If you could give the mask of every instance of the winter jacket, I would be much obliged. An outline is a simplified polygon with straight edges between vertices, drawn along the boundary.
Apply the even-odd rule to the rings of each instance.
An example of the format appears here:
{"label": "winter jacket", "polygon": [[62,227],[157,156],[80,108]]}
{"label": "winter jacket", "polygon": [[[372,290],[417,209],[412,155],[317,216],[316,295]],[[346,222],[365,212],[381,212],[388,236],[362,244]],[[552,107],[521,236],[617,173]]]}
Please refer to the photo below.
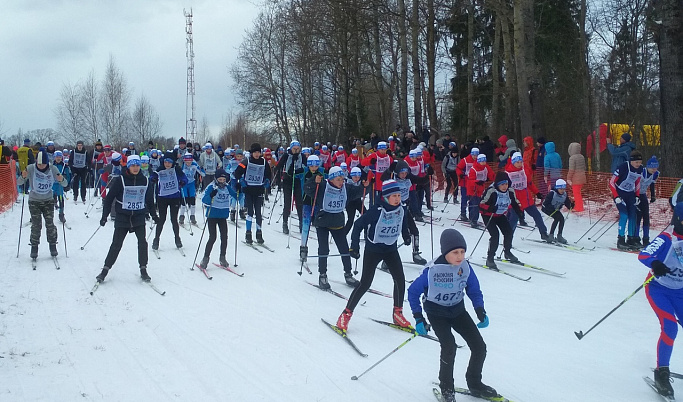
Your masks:
{"label": "winter jacket", "polygon": [[466,157],[461,158],[456,168],[456,172],[460,179],[459,183],[460,187],[467,187],[467,179],[469,172],[473,166],[477,163],[475,158],[468,154]]}
{"label": "winter jacket", "polygon": [[351,236],[351,249],[355,250],[359,250],[360,242],[360,235],[363,230],[365,233],[365,251],[369,252],[384,253],[396,251],[397,247],[396,242],[390,245],[382,243],[374,243],[375,235],[375,229],[379,219],[382,214],[382,210],[389,212],[394,212],[399,208],[403,208],[403,217],[401,225],[399,239],[401,236],[405,239],[410,236],[409,225],[408,219],[411,214],[400,205],[396,206],[390,205],[382,199],[372,206],[362,215],[355,221]]}
{"label": "winter jacket", "polygon": [[[66,183],[70,183],[72,178],[71,170],[68,165],[63,162],[59,163],[53,163],[53,166],[55,166],[63,177]],[[59,183],[54,183],[52,188],[55,195],[59,196],[63,196],[65,191],[63,186]]]}
{"label": "winter jacket", "polygon": [[[322,176],[324,181],[326,179],[326,175],[323,173],[323,169],[319,167],[314,174],[309,168],[306,172],[303,177],[304,187],[309,181],[313,181],[315,184],[315,176]],[[304,191],[302,204],[305,205],[312,206],[314,201],[315,200],[311,197]],[[313,191],[314,196],[316,191]],[[316,201],[317,204],[317,200]]]}
{"label": "winter jacket", "polygon": [[[113,207],[116,211],[115,228],[132,228],[145,225],[146,221],[145,217],[148,213],[153,217],[157,216],[156,210],[154,204],[154,185],[151,180],[147,179],[141,172],[136,175],[131,174],[127,169],[123,174],[113,179],[110,185],[103,203],[102,218],[105,219],[109,216]],[[126,188],[137,186],[146,186],[144,201],[144,207],[137,209],[132,209],[127,205],[123,206],[124,198],[124,183]]]}
{"label": "winter jacket", "polygon": [[287,184],[291,187],[294,177],[301,178],[306,169],[307,158],[300,153],[293,154],[291,150],[288,150],[279,160],[276,169],[276,174],[283,174],[283,184]]}
{"label": "winter jacket", "polygon": [[564,206],[568,209],[573,209],[574,203],[569,197],[567,191],[562,195],[554,188],[548,193],[544,199],[542,206],[542,211],[548,215],[552,215],[556,211],[560,210]]}
{"label": "winter jacket", "polygon": [[[370,168],[374,172],[378,173],[382,173],[389,168],[393,161],[393,158],[387,154],[382,157],[380,152],[377,152],[370,154],[362,160],[361,164]],[[381,180],[376,180],[374,184],[374,189],[377,191],[381,191],[382,187],[382,183]],[[380,161],[382,166],[378,168],[378,162]]]}
{"label": "winter jacket", "polygon": [[538,151],[535,147],[533,138],[530,136],[528,136],[523,139],[524,146],[523,157],[524,165],[533,171],[535,170],[538,153]]}
{"label": "winter jacket", "polygon": [[561,178],[562,161],[560,156],[555,150],[555,146],[554,142],[547,142],[545,145],[546,154],[544,160],[544,174],[553,184],[556,179]]}
{"label": "winter jacket", "polygon": [[634,143],[629,141],[619,146],[615,146],[612,144],[607,143],[607,148],[609,152],[612,156],[611,171],[614,172],[622,163],[630,161],[630,154],[636,147]]}
{"label": "winter jacket", "polygon": [[514,190],[516,199],[519,203],[522,210],[535,205],[535,195],[540,192],[533,182],[531,170],[525,165],[520,168],[516,168],[513,164],[508,164],[505,171],[508,172],[511,182],[510,188]]}
{"label": "winter jacket", "polygon": [[472,196],[481,197],[486,189],[486,182],[494,180],[495,176],[492,169],[487,165],[482,165],[479,163],[475,163],[470,170],[467,179],[467,195]]}
{"label": "winter jacket", "polygon": [[546,144],[542,144],[539,148],[537,153],[536,164],[535,169],[543,170],[544,166],[544,162],[546,153]]}
{"label": "winter jacket", "polygon": [[[348,190],[349,184],[344,183],[341,188],[336,188],[327,180],[323,180],[317,184],[314,177],[306,181],[304,188],[304,193],[310,198],[315,200],[315,207],[316,215],[312,223],[316,227],[324,227],[334,230],[343,228],[346,222],[344,213],[348,199]],[[339,193],[346,194],[345,198],[339,212],[328,212],[324,210],[325,193],[328,186],[330,186],[332,191]]]}
{"label": "winter jacket", "polygon": [[569,165],[567,175],[567,182],[573,185],[582,185],[586,183],[586,174],[585,176],[586,164],[585,159],[581,152],[581,144],[574,142],[568,146],[569,160]]}
{"label": "winter jacket", "polygon": [[[270,167],[262,157],[256,159],[251,155],[248,160],[244,159],[242,161],[236,169],[234,173],[234,176],[236,180],[240,181],[241,187],[241,192],[255,197],[262,196],[264,192],[264,187],[269,187],[272,177]],[[259,184],[249,184],[248,179],[243,178],[247,172],[249,165],[254,165],[263,166],[263,175]]]}
{"label": "winter jacket", "polygon": [[[185,186],[189,182],[183,171],[179,166],[174,165],[169,169],[174,169],[178,183],[178,188],[176,192],[163,196],[159,195],[161,191],[161,185],[156,185],[156,193],[158,198],[164,198],[169,199],[182,198],[180,189]],[[162,164],[157,171],[150,174],[150,180],[154,183],[158,183],[159,179],[158,173],[166,169]]]}
{"label": "winter jacket", "polygon": [[627,193],[635,193],[636,196],[639,196],[641,187],[640,182],[642,178],[642,174],[643,166],[641,166],[637,169],[631,166],[630,162],[624,162],[615,170],[612,177],[609,182],[609,187],[612,194],[613,198],[619,197]]}
{"label": "winter jacket", "polygon": [[451,153],[447,153],[443,158],[442,165],[442,171],[445,173],[450,173],[455,172],[460,161],[458,156],[452,156],[452,154]]}
{"label": "winter jacket", "polygon": [[[202,199],[202,203],[206,206],[206,217],[209,218],[225,219],[229,217],[230,211],[230,207],[222,208],[214,207],[213,201],[218,195],[224,199],[230,197],[233,199],[237,199],[237,194],[231,186],[226,184],[226,185],[222,190],[215,181],[208,185],[204,192]],[[218,190],[217,194],[212,199],[211,194],[214,188]]]}
{"label": "winter jacket", "polygon": [[506,143],[506,148],[507,148],[504,153],[504,154],[499,156],[499,163],[500,161],[499,167],[504,167],[507,162],[512,154],[519,151],[519,150],[514,139],[509,139]]}
{"label": "winter jacket", "polygon": [[[29,202],[34,201],[44,201],[53,200],[52,184],[57,183],[64,187],[68,186],[68,182],[64,176],[62,176],[62,181],[58,183],[57,177],[60,173],[59,169],[51,164],[47,166],[44,171],[40,171],[36,166],[36,164],[27,165],[26,172],[27,170],[27,177],[23,179],[22,175],[17,178],[17,185],[21,185],[28,181],[30,185],[31,189],[29,193]],[[37,185],[34,179],[34,175],[36,171],[41,172],[46,175],[48,171],[52,173],[52,177],[53,183],[49,186],[49,190],[44,193],[38,193]]]}
{"label": "winter jacket", "polygon": [[[501,146],[496,148],[494,153],[498,156],[500,156],[504,155],[507,150],[507,143],[509,139],[508,139],[507,135],[502,135],[498,138],[498,142],[502,145]],[[491,161],[493,160],[488,160]]]}
{"label": "winter jacket", "polygon": [[[497,187],[495,183],[493,183],[487,187],[480,202],[479,207],[482,215],[487,216],[493,216],[495,217],[504,215],[510,208],[514,209],[518,216],[522,216],[522,211],[515,195],[515,191],[511,191],[509,188],[504,192]],[[509,201],[503,198],[506,194],[509,198]]]}
{"label": "winter jacket", "polygon": [[496,149],[495,146],[491,140],[487,139],[477,146],[475,145],[480,151],[480,154],[485,154],[487,157],[487,161],[491,161],[492,162],[495,160],[494,157],[496,153]]}
{"label": "winter jacket", "polygon": [[[221,157],[219,157],[217,153],[212,150],[209,155],[208,150],[203,152],[200,157],[199,164],[204,170],[207,174],[211,175],[215,174],[217,169],[222,167],[222,162]],[[182,158],[178,158],[181,160],[182,164]]]}

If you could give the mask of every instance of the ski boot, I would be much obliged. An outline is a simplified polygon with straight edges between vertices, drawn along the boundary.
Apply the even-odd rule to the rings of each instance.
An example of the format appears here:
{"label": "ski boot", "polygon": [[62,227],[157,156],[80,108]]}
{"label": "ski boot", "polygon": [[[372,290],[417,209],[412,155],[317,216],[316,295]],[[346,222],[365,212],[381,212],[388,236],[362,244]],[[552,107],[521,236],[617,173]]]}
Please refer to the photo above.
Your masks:
{"label": "ski boot", "polygon": [[650,244],[650,240],[648,236],[644,236],[642,239],[642,243],[644,249],[646,247]]}
{"label": "ski boot", "polygon": [[466,214],[461,214],[459,218],[460,221],[467,222],[469,221],[469,219]]}
{"label": "ski boot", "polygon": [[414,217],[414,221],[417,222],[425,222],[425,221],[422,215],[417,215],[415,216]]}
{"label": "ski boot", "polygon": [[420,254],[422,254],[418,251],[413,251],[413,262],[420,265],[425,265],[429,262],[423,258]]}
{"label": "ski boot", "polygon": [[359,281],[354,278],[351,272],[345,272],[344,276],[346,284],[353,287],[357,287],[360,283]]}
{"label": "ski boot", "polygon": [[519,219],[519,226],[525,227],[529,227],[529,224],[523,219]]}
{"label": "ski boot", "polygon": [[412,328],[412,326],[410,322],[403,316],[402,311],[402,307],[394,307],[393,310],[393,322],[394,324],[403,328]]}
{"label": "ski boot", "polygon": [[493,398],[499,395],[494,388],[484,384],[479,380],[478,384],[468,384],[469,390],[473,396],[480,398]]}
{"label": "ski boot", "polygon": [[453,200],[453,204],[459,204],[459,201],[456,196],[455,198],[454,196]]}
{"label": "ski boot", "polygon": [[236,212],[236,210],[232,210],[231,212],[230,210],[230,220],[231,222],[235,222]]}
{"label": "ski boot", "polygon": [[556,238],[557,243],[566,244],[568,243],[566,239],[560,234],[558,234]]}
{"label": "ski boot", "polygon": [[76,198],[74,198],[74,204],[77,205],[78,203],[78,199]]}
{"label": "ski boot", "polygon": [[183,246],[182,242],[179,236],[176,236],[175,239],[175,244],[177,248],[182,248]]}
{"label": "ski boot", "polygon": [[658,367],[654,372],[655,385],[659,394],[668,397],[674,397],[674,391],[671,385],[670,380],[670,374],[669,367]]}
{"label": "ski boot", "polygon": [[50,246],[49,247],[50,253],[52,257],[56,257],[58,254],[56,243],[52,243],[48,245]]}
{"label": "ski boot", "polygon": [[179,223],[180,225],[184,225],[185,219],[185,215],[183,214],[179,216]]}
{"label": "ski boot", "polygon": [[442,401],[445,402],[456,402],[455,394],[456,394],[454,390],[452,389],[441,389]]}
{"label": "ski boot", "polygon": [[640,241],[640,237],[634,236],[629,236],[627,241],[627,245],[629,246],[631,250],[638,251],[640,251],[643,247],[642,243]]}
{"label": "ski boot", "polygon": [[253,244],[252,233],[251,231],[246,231],[245,234],[245,242],[250,245]]}
{"label": "ski boot", "polygon": [[58,218],[61,223],[65,223],[66,222],[65,215],[62,213],[61,212],[58,216]]}
{"label": "ski boot", "polygon": [[150,278],[147,272],[147,267],[145,266],[140,266],[140,269],[141,279],[146,282],[151,281],[151,276]]}
{"label": "ski boot", "polygon": [[283,233],[287,235],[289,234],[289,230],[287,221],[283,221],[282,228]]}
{"label": "ski boot", "polygon": [[630,250],[630,248],[627,244],[624,236],[618,236],[617,247],[617,249],[622,250]]}
{"label": "ski boot", "polygon": [[208,267],[209,259],[209,257],[208,256],[204,256],[199,265],[201,267],[199,268],[205,269]]}
{"label": "ski boot", "polygon": [[349,322],[353,314],[353,311],[352,311],[347,308],[345,308],[345,309],[339,317],[336,324],[337,328],[338,328],[344,332],[346,332],[347,331]]}
{"label": "ski boot", "polygon": [[546,233],[542,233],[540,234],[541,238],[542,241],[546,241],[547,243],[548,238],[548,234]]}
{"label": "ski boot", "polygon": [[485,264],[488,268],[490,268],[494,270],[497,270],[497,266],[494,259],[494,253],[489,253],[488,252],[487,257]]}
{"label": "ski boot", "polygon": [[479,223],[476,221],[471,221],[471,223],[470,224],[472,228],[477,229],[479,228]]}
{"label": "ski boot", "polygon": [[190,215],[190,223],[193,225],[197,225],[197,221],[196,220],[195,215]]}
{"label": "ski boot", "polygon": [[243,208],[239,210],[240,219],[242,220],[246,220],[247,216],[246,212],[247,212],[246,208]]}
{"label": "ski boot", "polygon": [[38,254],[38,245],[36,244],[32,245],[31,246],[30,258],[34,259],[37,258]]}
{"label": "ski boot", "polygon": [[307,260],[308,248],[307,246],[300,246],[300,258],[301,262],[303,262]]}
{"label": "ski boot", "polygon": [[229,267],[229,263],[227,262],[226,257],[225,255],[221,255],[219,259],[219,264],[223,267]]}
{"label": "ski boot", "polygon": [[153,240],[152,245],[152,249],[154,250],[158,250],[159,248],[159,238],[157,237],[156,236]]}
{"label": "ski boot", "polygon": [[505,259],[506,259],[513,263],[519,263],[519,259],[510,251],[512,250],[504,250],[504,255]]}
{"label": "ski boot", "polygon": [[328,290],[331,288],[329,284],[328,278],[326,274],[320,274],[319,277],[319,287],[324,290]]}
{"label": "ski boot", "polygon": [[263,244],[264,242],[264,240],[262,236],[262,232],[261,230],[257,230],[256,233],[256,240],[258,244]]}
{"label": "ski boot", "polygon": [[448,196],[445,196],[443,201],[444,203],[448,203]]}
{"label": "ski boot", "polygon": [[107,275],[110,268],[106,266],[105,265],[102,269],[102,270],[98,276],[96,278],[97,282],[102,283],[105,279]]}
{"label": "ski boot", "polygon": [[546,243],[547,242],[551,244],[555,242],[555,238],[553,234],[548,234],[546,239]]}

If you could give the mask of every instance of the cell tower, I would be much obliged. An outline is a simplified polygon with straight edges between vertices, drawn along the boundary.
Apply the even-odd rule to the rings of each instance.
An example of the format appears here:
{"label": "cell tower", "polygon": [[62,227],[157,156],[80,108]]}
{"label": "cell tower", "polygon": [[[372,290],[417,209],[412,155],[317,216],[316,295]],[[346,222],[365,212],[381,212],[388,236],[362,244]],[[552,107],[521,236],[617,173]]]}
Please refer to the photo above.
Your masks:
{"label": "cell tower", "polygon": [[192,18],[193,16],[191,8],[189,14],[184,8],[183,12],[186,19],[186,46],[187,68],[187,86],[186,109],[186,140],[193,143],[196,142],[197,128],[197,122],[195,116],[195,92],[194,69],[194,58],[193,41]]}

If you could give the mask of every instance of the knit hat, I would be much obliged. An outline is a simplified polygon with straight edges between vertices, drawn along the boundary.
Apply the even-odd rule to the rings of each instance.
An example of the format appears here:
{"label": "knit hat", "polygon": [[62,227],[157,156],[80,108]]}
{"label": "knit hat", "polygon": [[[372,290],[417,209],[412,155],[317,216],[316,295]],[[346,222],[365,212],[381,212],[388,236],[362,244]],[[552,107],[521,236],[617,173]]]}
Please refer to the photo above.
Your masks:
{"label": "knit hat", "polygon": [[544,136],[539,136],[536,141],[537,143],[542,144],[546,144],[547,141]]}
{"label": "knit hat", "polygon": [[398,174],[404,171],[408,172],[412,171],[411,170],[408,164],[403,160],[399,160],[395,168],[395,173]]}
{"label": "knit hat", "polygon": [[216,170],[215,177],[217,179],[223,177],[227,179],[228,178],[228,174],[223,168],[219,168]]}
{"label": "knit hat", "polygon": [[387,197],[395,193],[400,193],[400,187],[398,183],[394,180],[387,180],[382,183],[382,197]]}
{"label": "knit hat", "polygon": [[416,158],[418,156],[419,152],[417,149],[413,149],[409,151],[409,157],[414,157]]}
{"label": "knit hat", "polygon": [[298,141],[294,140],[290,142],[290,148],[294,147],[296,146],[301,147],[300,142]]}
{"label": "knit hat", "polygon": [[327,145],[323,145],[322,148],[323,151],[327,151],[328,149]]}
{"label": "knit hat", "polygon": [[621,140],[622,139],[626,142],[630,142],[632,138],[632,136],[631,135],[627,133],[623,133],[621,136]]}
{"label": "knit hat", "polygon": [[132,155],[127,158],[126,166],[127,165],[128,167],[135,166],[140,166],[142,162],[141,158],[137,155]]}
{"label": "knit hat", "polygon": [[343,151],[344,149],[343,145],[339,145],[338,148],[339,151]]}
{"label": "knit hat", "polygon": [[316,141],[314,144],[314,146],[319,146],[320,144],[320,142]]}
{"label": "knit hat", "polygon": [[112,161],[121,161],[122,157],[121,153],[115,152],[112,154]]}
{"label": "knit hat", "polygon": [[343,169],[337,166],[330,168],[328,175],[328,179],[331,180],[337,177],[343,177],[344,175]]}
{"label": "knit hat", "polygon": [[555,188],[558,189],[566,189],[567,184],[565,180],[561,179],[557,179],[556,183],[555,184]]}
{"label": "knit hat", "polygon": [[307,158],[307,166],[320,166],[320,160],[318,156],[316,155],[312,155]]}
{"label": "knit hat", "polygon": [[80,141],[77,141],[77,145],[84,145],[84,142],[82,140],[78,140]]}
{"label": "knit hat", "polygon": [[495,176],[494,182],[496,187],[497,187],[503,184],[510,184],[510,180],[508,174],[504,171],[498,171]]}
{"label": "knit hat", "polygon": [[42,164],[46,165],[49,164],[49,158],[46,151],[45,151],[41,149],[36,158],[36,164]]}
{"label": "knit hat", "polygon": [[262,149],[259,143],[253,143],[252,145],[251,143],[250,152],[252,153],[257,152],[261,152],[261,148]]}
{"label": "knit hat", "polygon": [[518,152],[514,152],[511,159],[511,163],[515,163],[523,160],[522,154]]}
{"label": "knit hat", "polygon": [[112,148],[111,145],[108,144],[103,147],[104,149],[105,150],[109,150],[110,152]]}
{"label": "knit hat", "polygon": [[245,152],[241,149],[237,149],[235,152],[236,155],[243,155],[244,153]]}
{"label": "knit hat", "polygon": [[358,154],[358,150],[355,148],[354,147],[351,151],[351,152],[353,155],[357,155]]}
{"label": "knit hat", "polygon": [[443,231],[440,238],[440,243],[441,255],[445,255],[456,249],[467,249],[466,241],[460,232],[455,229],[450,228]]}
{"label": "knit hat", "polygon": [[167,161],[174,164],[176,156],[175,152],[168,150],[170,151],[166,151],[163,155],[163,161],[165,162]]}
{"label": "knit hat", "polygon": [[486,162],[487,160],[487,158],[485,154],[478,154],[477,158],[477,162]]}
{"label": "knit hat", "polygon": [[450,142],[449,145],[450,148],[454,148],[458,145],[454,142]]}
{"label": "knit hat", "polygon": [[647,163],[646,167],[649,169],[658,169],[659,167],[659,163],[657,157],[653,155],[647,162]]}
{"label": "knit hat", "polygon": [[178,142],[180,144],[186,144],[186,140],[182,137],[181,136]]}
{"label": "knit hat", "polygon": [[52,141],[48,141],[46,145],[47,146],[55,146],[55,143]]}
{"label": "knit hat", "polygon": [[480,149],[475,147],[471,149],[470,154],[476,156],[480,154]]}
{"label": "knit hat", "polygon": [[638,160],[642,161],[643,159],[642,155],[639,151],[635,150],[633,150],[630,155],[630,160],[633,161],[638,161]]}
{"label": "knit hat", "polygon": [[131,143],[130,141],[128,145],[130,146],[128,147],[134,147],[135,145],[135,143],[131,141]]}
{"label": "knit hat", "polygon": [[378,150],[383,149],[387,149],[387,143],[383,141],[382,141],[378,143],[377,148]]}
{"label": "knit hat", "polygon": [[356,166],[357,167],[352,168],[350,174],[350,176],[362,176],[362,172],[360,168]]}
{"label": "knit hat", "polygon": [[24,145],[30,144],[30,139],[26,138],[25,140],[24,138]]}
{"label": "knit hat", "polygon": [[150,159],[148,155],[144,155],[142,156],[141,157],[141,163],[146,164],[150,163],[149,162],[149,158]]}
{"label": "knit hat", "polygon": [[95,146],[101,146],[104,144],[101,142],[102,141],[98,139],[95,144]]}
{"label": "knit hat", "polygon": [[63,157],[63,152],[58,150],[54,152],[53,157]]}
{"label": "knit hat", "polygon": [[218,145],[217,148],[217,152],[222,152],[223,150],[222,146],[220,145]]}
{"label": "knit hat", "polygon": [[183,155],[183,159],[184,161],[187,160],[191,161],[193,160],[193,156],[192,154],[188,152]]}
{"label": "knit hat", "polygon": [[311,149],[309,147],[306,147],[302,148],[302,153],[306,155],[310,155],[311,153]]}

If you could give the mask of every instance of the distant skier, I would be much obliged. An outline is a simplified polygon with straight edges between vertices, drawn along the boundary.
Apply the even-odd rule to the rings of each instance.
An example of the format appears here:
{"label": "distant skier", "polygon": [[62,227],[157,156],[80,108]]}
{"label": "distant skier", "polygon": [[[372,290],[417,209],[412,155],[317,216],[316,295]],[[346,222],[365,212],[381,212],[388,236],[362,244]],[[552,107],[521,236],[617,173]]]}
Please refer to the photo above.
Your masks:
{"label": "distant skier", "polygon": [[[555,241],[562,244],[567,244],[567,240],[563,238],[562,234],[564,226],[565,220],[561,210],[563,206],[570,210],[574,208],[574,201],[568,197],[566,190],[567,183],[562,179],[557,179],[555,184],[551,189],[544,199],[543,204],[542,211],[553,219],[553,223],[551,225],[550,232],[546,240],[549,244]],[[553,236],[556,228],[558,229],[557,237]]]}

